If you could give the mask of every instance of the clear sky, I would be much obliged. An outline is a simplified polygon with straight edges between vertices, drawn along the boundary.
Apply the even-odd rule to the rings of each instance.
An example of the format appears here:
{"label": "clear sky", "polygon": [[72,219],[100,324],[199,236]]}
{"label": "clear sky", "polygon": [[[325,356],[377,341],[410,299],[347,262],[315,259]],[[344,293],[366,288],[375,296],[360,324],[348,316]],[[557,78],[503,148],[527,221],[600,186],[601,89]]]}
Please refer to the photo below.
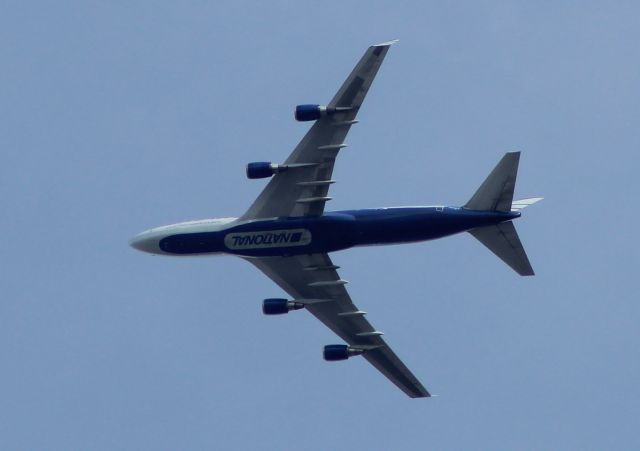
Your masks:
{"label": "clear sky", "polygon": [[[166,450],[189,449],[312,450],[467,449],[506,450],[640,449],[640,305],[637,287],[639,260],[636,236],[640,129],[638,2],[408,1],[133,2],[84,0],[72,2],[3,1],[0,16],[0,230],[2,234],[0,288],[0,448],[8,450]],[[146,228],[190,219],[241,215],[265,183],[245,179],[244,166],[249,161],[283,161],[309,127],[292,119],[295,104],[328,102],[368,45],[396,38],[402,41],[390,50],[336,166],[330,209],[401,205],[464,204],[505,151],[522,150],[516,197],[544,196],[546,200],[528,209],[516,225],[538,276],[522,279],[467,234],[422,244],[354,249],[332,255],[356,303],[436,398],[410,400],[362,359],[330,364],[321,359],[321,346],[341,341],[305,311],[273,318],[261,315],[261,299],[283,295],[279,288],[246,262],[231,257],[178,259],[148,256],[128,248],[128,238]]]}

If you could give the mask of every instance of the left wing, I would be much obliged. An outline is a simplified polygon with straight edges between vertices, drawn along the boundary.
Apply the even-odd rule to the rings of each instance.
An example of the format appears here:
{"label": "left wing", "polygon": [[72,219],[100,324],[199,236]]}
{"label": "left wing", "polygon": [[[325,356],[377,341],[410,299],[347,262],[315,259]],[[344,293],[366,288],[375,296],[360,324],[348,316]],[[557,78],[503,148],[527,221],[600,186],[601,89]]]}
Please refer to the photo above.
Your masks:
{"label": "left wing", "polygon": [[276,283],[296,301],[302,303],[310,312],[351,346],[365,350],[362,355],[375,367],[408,395],[413,398],[420,397],[430,397],[429,393],[389,347],[381,337],[382,333],[375,330],[364,317],[365,312],[361,312],[353,303],[345,287],[346,281],[340,279],[335,267],[327,253],[284,257],[245,258]]}
{"label": "left wing", "polygon": [[370,46],[326,108],[336,110],[331,114],[327,114],[317,120],[284,163],[289,169],[275,174],[271,180],[241,219],[246,220],[280,217],[311,216],[320,216],[323,212],[330,184],[335,183],[331,179],[334,163],[340,149],[347,146],[344,141],[351,126],[357,122],[355,118],[389,48],[395,41]]}

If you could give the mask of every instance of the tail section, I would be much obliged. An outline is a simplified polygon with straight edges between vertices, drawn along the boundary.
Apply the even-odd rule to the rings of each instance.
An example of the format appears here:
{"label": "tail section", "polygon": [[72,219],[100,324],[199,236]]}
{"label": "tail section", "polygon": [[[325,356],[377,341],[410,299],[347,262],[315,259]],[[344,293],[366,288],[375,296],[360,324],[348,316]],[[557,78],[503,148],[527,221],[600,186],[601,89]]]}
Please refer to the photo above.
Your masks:
{"label": "tail section", "polygon": [[[520,152],[507,152],[480,187],[464,207],[469,210],[492,211],[508,213],[513,212],[518,212],[524,208],[537,202],[543,198],[535,198],[513,201],[513,197],[520,156]],[[497,224],[473,229],[469,231],[473,236],[520,275],[525,276],[533,276],[534,272],[511,220]]]}
{"label": "tail section", "polygon": [[513,269],[521,276],[533,276],[534,272],[519,238],[512,221],[509,221],[498,224],[474,229],[469,232],[493,253]]}
{"label": "tail section", "polygon": [[504,156],[483,183],[473,196],[464,207],[471,210],[510,212],[511,210],[516,179],[520,156],[520,152],[511,152],[504,155]]}
{"label": "tail section", "polygon": [[513,202],[511,208],[511,212],[516,212],[520,211],[525,208],[538,202],[543,199],[542,197],[539,197],[535,198],[531,198],[514,201]]}

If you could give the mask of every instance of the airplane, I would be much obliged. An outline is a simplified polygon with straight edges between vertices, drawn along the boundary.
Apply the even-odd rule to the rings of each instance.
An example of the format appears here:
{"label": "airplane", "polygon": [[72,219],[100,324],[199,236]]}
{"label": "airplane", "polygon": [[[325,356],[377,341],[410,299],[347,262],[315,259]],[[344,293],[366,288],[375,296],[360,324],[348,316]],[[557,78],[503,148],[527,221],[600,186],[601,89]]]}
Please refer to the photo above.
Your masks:
{"label": "airplane", "polygon": [[168,256],[184,256],[226,254],[238,256],[251,263],[283,289],[291,298],[265,298],[262,307],[265,315],[284,314],[305,308],[347,343],[324,346],[323,356],[326,361],[338,361],[361,355],[412,399],[431,395],[386,343],[382,332],[374,328],[352,301],[330,253],[358,246],[385,245],[432,240],[467,231],[523,277],[534,273],[512,221],[520,216],[522,209],[542,199],[536,198],[512,201],[520,155],[519,151],[506,153],[468,202],[462,207],[441,206],[397,207],[325,212],[329,188],[336,181],[332,179],[334,163],[341,149],[346,147],[345,138],[351,127],[357,123],[356,116],[371,85],[391,45],[398,41],[390,41],[369,47],[328,105],[308,104],[296,106],[294,116],[297,121],[315,122],[284,163],[254,162],[247,165],[246,174],[249,179],[272,178],[247,211],[241,217],[198,220],[149,229],[132,238],[129,245],[141,251]]}

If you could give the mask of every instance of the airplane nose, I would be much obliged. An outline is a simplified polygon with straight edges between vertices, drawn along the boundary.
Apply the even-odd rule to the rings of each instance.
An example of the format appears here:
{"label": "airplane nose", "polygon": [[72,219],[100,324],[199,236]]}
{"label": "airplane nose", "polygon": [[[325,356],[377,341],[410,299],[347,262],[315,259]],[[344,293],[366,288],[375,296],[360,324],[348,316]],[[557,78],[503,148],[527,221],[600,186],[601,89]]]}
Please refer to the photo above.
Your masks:
{"label": "airplane nose", "polygon": [[158,246],[158,241],[155,237],[149,236],[152,235],[148,232],[143,232],[130,239],[129,243],[131,247],[143,252],[152,253],[157,253],[159,249]]}

